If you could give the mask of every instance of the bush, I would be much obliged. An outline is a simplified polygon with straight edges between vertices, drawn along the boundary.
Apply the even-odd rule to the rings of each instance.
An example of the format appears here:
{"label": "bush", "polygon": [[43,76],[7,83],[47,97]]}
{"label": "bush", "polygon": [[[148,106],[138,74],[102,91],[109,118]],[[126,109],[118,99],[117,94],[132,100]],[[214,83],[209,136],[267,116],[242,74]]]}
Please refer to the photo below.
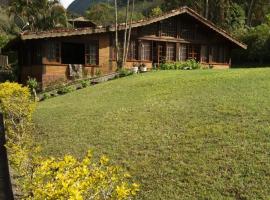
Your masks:
{"label": "bush", "polygon": [[90,84],[90,82],[86,80],[82,80],[81,83],[82,88],[85,88],[89,86]]}
{"label": "bush", "polygon": [[29,188],[34,197],[28,198],[33,200],[48,199],[114,199],[131,199],[139,190],[138,184],[132,183],[129,182],[130,175],[126,173],[118,167],[110,165],[107,157],[102,156],[98,162],[93,162],[92,153],[89,151],[85,158],[81,161],[78,160],[71,156],[67,156],[58,159],[52,158],[42,161],[40,164],[35,170],[32,182]]}
{"label": "bush", "polygon": [[51,94],[47,93],[44,93],[42,99],[43,100],[44,100],[48,99],[52,97]]}
{"label": "bush", "polygon": [[203,67],[200,63],[193,59],[189,60],[188,60],[184,62],[167,63],[162,64],[158,67],[162,70],[192,70],[204,68]]}
{"label": "bush", "polygon": [[63,87],[57,90],[59,91],[57,93],[61,95],[69,93],[76,90],[73,86],[65,86]]}
{"label": "bush", "polygon": [[34,78],[28,77],[27,86],[28,84],[28,86],[31,90],[31,92],[34,97],[34,99],[37,99],[37,95],[36,91],[38,88],[38,83],[36,79]]}
{"label": "bush", "polygon": [[23,193],[25,182],[32,175],[30,175],[32,163],[31,157],[34,156],[37,149],[33,144],[33,132],[32,115],[34,111],[35,107],[35,102],[32,100],[30,92],[28,87],[22,87],[20,84],[7,82],[0,84],[0,109],[4,115],[6,134],[7,140],[6,147],[8,152],[10,165],[13,170],[14,182],[17,188],[16,189]]}
{"label": "bush", "polygon": [[129,76],[134,74],[135,73],[131,70],[123,68],[124,69],[119,69],[117,72],[119,73],[119,77],[124,77]]}

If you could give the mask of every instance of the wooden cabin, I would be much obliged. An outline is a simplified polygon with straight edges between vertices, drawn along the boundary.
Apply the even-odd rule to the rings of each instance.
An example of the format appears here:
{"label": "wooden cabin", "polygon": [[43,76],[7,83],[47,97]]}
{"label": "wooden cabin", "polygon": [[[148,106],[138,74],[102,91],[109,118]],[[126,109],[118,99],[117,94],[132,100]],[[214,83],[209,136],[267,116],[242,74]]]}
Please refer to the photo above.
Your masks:
{"label": "wooden cabin", "polygon": [[[135,65],[144,63],[149,70],[154,66],[160,63],[169,62],[184,61],[188,59],[194,59],[206,65],[210,65],[216,68],[229,68],[231,64],[231,50],[235,48],[247,48],[245,44],[241,43],[206,19],[186,6],[157,17],[132,23],[132,29],[131,40],[126,67],[130,68]],[[12,44],[18,51],[20,71],[20,81],[25,82],[28,76],[34,77],[45,87],[56,82],[71,79],[70,65],[80,66],[84,76],[92,76],[98,73],[107,74],[114,72],[116,69],[114,40],[115,42],[115,26],[103,27],[90,26],[92,27],[80,27],[69,29],[59,29],[43,32],[26,32],[20,35],[20,37]],[[119,36],[120,44],[123,40],[124,23],[119,25],[120,32]]]}

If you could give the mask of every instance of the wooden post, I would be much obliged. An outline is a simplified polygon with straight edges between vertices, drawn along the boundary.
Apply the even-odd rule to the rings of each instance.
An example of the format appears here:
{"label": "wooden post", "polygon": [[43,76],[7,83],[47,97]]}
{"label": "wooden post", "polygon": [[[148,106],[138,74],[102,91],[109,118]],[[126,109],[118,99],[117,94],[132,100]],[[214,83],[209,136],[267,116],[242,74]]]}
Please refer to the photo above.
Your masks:
{"label": "wooden post", "polygon": [[9,169],[7,154],[7,152],[5,146],[4,146],[6,141],[5,138],[5,131],[4,126],[3,115],[4,114],[0,113],[0,199],[3,200],[12,200],[14,199],[13,194],[10,176]]}

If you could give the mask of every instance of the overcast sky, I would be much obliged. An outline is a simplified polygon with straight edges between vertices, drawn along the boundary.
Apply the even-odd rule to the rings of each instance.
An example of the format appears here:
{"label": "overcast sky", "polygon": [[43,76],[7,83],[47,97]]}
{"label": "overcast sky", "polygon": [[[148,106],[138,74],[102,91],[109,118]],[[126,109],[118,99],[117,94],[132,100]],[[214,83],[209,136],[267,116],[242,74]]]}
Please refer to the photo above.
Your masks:
{"label": "overcast sky", "polygon": [[74,1],[72,0],[60,0],[62,4],[63,4],[66,9],[70,3]]}

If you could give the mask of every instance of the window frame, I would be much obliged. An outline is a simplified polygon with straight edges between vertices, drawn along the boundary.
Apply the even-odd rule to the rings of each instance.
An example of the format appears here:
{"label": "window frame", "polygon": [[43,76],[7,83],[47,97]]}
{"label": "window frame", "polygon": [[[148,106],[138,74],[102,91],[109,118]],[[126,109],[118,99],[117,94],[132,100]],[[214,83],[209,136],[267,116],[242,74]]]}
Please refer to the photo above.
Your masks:
{"label": "window frame", "polygon": [[[99,65],[99,45],[98,41],[91,41],[93,42],[89,42],[85,44],[85,65],[88,66],[95,66]],[[91,58],[94,61],[96,62],[91,62]],[[92,48],[94,47],[94,49],[90,49]]]}

